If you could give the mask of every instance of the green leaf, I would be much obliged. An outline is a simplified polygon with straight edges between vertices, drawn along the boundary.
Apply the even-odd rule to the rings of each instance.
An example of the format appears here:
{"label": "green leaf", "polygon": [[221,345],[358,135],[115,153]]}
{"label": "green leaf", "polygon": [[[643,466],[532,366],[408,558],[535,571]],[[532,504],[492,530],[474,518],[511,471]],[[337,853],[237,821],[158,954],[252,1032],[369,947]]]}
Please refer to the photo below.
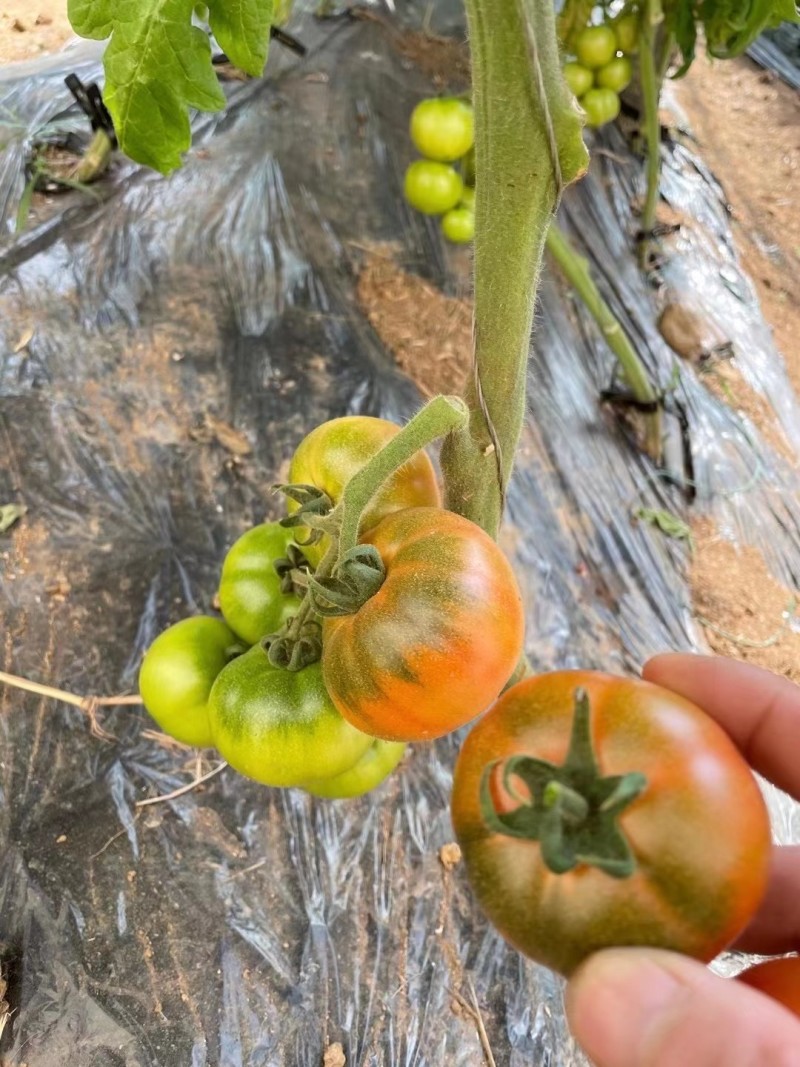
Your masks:
{"label": "green leaf", "polygon": [[257,77],[262,74],[266,61],[269,43],[270,29],[273,18],[273,0],[209,0],[209,24],[220,46],[234,65],[249,75]]}
{"label": "green leaf", "polygon": [[27,509],[24,505],[8,504],[6,505],[0,505],[0,534],[4,533],[8,530],[20,519],[25,515]]}
{"label": "green leaf", "polygon": [[633,516],[639,520],[655,526],[668,536],[675,539],[692,541],[692,534],[690,526],[677,516],[665,510],[650,509],[645,507],[638,507],[633,512]]}
{"label": "green leaf", "polygon": [[193,0],[69,0],[68,12],[71,24],[79,35],[100,40],[112,37],[104,56],[105,78],[104,100],[113,119],[121,149],[134,160],[166,174],[180,165],[181,155],[191,144],[189,108],[215,112],[224,106],[225,99],[212,66],[210,42],[206,34],[192,24]]}

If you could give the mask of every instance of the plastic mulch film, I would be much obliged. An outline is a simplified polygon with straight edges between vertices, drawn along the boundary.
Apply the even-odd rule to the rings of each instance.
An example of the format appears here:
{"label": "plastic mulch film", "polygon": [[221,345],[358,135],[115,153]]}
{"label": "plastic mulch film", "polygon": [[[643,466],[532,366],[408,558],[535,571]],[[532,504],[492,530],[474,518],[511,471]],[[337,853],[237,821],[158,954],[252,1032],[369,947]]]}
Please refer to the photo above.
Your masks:
{"label": "plastic mulch film", "polygon": [[[83,129],[62,84],[65,73],[98,78],[97,50],[82,48],[0,75],[4,150],[0,158],[0,502],[23,501],[28,513],[0,542],[2,669],[79,693],[132,691],[142,652],[165,624],[211,607],[224,550],[249,525],[278,512],[271,490],[300,438],[319,421],[351,411],[405,419],[420,399],[368,323],[355,294],[362,250],[390,242],[398,263],[452,292],[464,292],[463,258],[443,247],[434,224],[408,211],[401,196],[409,109],[433,86],[400,45],[403,31],[375,19],[321,23],[305,18],[292,27],[310,48],[306,59],[276,58],[265,81],[234,85],[226,114],[197,120],[197,140],[184,168],[167,180],[120,161],[91,200],[78,191],[39,205],[19,234],[15,230],[30,140],[44,128]],[[7,1065],[106,1067],[313,1067],[331,1043],[341,1042],[349,1065],[477,1067],[485,1061],[469,988],[473,985],[495,1061],[512,1067],[584,1064],[565,1027],[559,979],[509,950],[479,915],[460,866],[448,870],[438,853],[452,838],[447,804],[458,737],[417,747],[382,789],[355,802],[318,802],[297,791],[267,790],[225,769],[204,787],[150,808],[135,803],[190,781],[195,760],[155,740],[139,708],[104,710],[101,723],[114,740],[95,737],[82,710],[4,688],[0,693],[0,958],[13,1012],[0,1046]],[[687,547],[630,518],[634,506],[682,511],[684,498],[633,447],[597,397],[613,378],[613,363],[595,328],[555,274],[543,286],[531,359],[529,412],[503,536],[525,588],[529,653],[538,668],[585,666],[633,673],[654,650],[700,647],[685,582]],[[678,392],[689,415],[699,510],[710,511],[730,534],[760,546],[777,576],[796,588],[800,582],[800,476],[794,466],[703,387],[693,366],[681,364]],[[798,410],[749,283],[737,267],[719,188],[685,148],[665,147],[665,192],[695,224],[679,237],[662,279],[673,291],[707,296],[742,363],[800,453]],[[602,288],[663,385],[671,380],[675,358],[654,328],[654,298],[631,258],[630,201],[642,173],[619,134],[609,134],[588,178],[566,196],[562,222],[589,258]],[[776,832],[782,841],[800,840],[796,807],[770,790]]]}

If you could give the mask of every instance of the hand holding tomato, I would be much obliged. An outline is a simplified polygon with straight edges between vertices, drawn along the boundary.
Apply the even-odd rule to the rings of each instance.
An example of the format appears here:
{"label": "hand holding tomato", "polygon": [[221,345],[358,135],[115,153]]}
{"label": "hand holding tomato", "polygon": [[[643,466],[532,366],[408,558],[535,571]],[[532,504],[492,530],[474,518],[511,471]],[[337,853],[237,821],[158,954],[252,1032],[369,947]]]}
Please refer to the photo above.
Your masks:
{"label": "hand holding tomato", "polygon": [[[768,993],[754,991],[742,981],[720,978],[693,960],[668,952],[629,948],[605,950],[591,957],[574,975],[567,989],[566,1004],[572,1030],[597,1067],[642,1067],[659,1064],[686,1064],[695,1067],[738,1067],[755,1063],[788,1065],[800,1061],[800,1019],[793,1017],[791,995],[798,996],[788,983],[800,980],[800,963],[777,976],[772,962]],[[683,655],[659,656],[646,665],[644,677],[693,701],[721,724],[757,772],[800,800],[800,689],[790,682],[758,668],[726,659]],[[743,951],[773,954],[800,951],[800,847],[773,848],[768,891],[758,912],[735,946]]]}

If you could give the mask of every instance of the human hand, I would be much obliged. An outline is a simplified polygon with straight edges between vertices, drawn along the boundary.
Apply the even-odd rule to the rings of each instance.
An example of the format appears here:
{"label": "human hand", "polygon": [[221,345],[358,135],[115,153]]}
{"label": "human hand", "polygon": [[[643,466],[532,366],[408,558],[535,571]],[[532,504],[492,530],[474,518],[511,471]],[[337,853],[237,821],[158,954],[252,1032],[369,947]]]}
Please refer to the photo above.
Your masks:
{"label": "human hand", "polygon": [[[755,1063],[775,1067],[800,1067],[800,1023],[787,1009],[745,985],[718,976],[696,961],[668,952],[643,947],[604,950],[589,958],[572,977],[566,992],[567,1016],[575,1036],[598,1067],[752,1067]],[[717,720],[736,743],[753,769],[800,801],[800,688],[782,677],[738,661],[681,654],[657,656],[644,666],[644,678],[688,698]],[[773,850],[769,887],[762,908],[734,947],[764,955],[800,951],[800,846],[783,846]]]}

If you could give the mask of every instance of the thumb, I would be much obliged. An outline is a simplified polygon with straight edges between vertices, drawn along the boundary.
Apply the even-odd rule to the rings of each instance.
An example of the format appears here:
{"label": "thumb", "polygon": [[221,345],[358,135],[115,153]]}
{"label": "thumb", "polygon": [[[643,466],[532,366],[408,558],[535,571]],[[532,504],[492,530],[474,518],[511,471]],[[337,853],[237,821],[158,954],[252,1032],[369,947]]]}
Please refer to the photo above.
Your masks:
{"label": "thumb", "polygon": [[676,954],[652,949],[628,948],[605,950],[589,958],[574,974],[566,989],[566,1010],[573,1033],[597,1067],[673,1067],[680,1064],[695,1067],[748,1067],[759,1063],[773,1067],[798,1067],[800,1063],[800,1021],[778,1003],[733,980],[718,977],[700,963]]}

